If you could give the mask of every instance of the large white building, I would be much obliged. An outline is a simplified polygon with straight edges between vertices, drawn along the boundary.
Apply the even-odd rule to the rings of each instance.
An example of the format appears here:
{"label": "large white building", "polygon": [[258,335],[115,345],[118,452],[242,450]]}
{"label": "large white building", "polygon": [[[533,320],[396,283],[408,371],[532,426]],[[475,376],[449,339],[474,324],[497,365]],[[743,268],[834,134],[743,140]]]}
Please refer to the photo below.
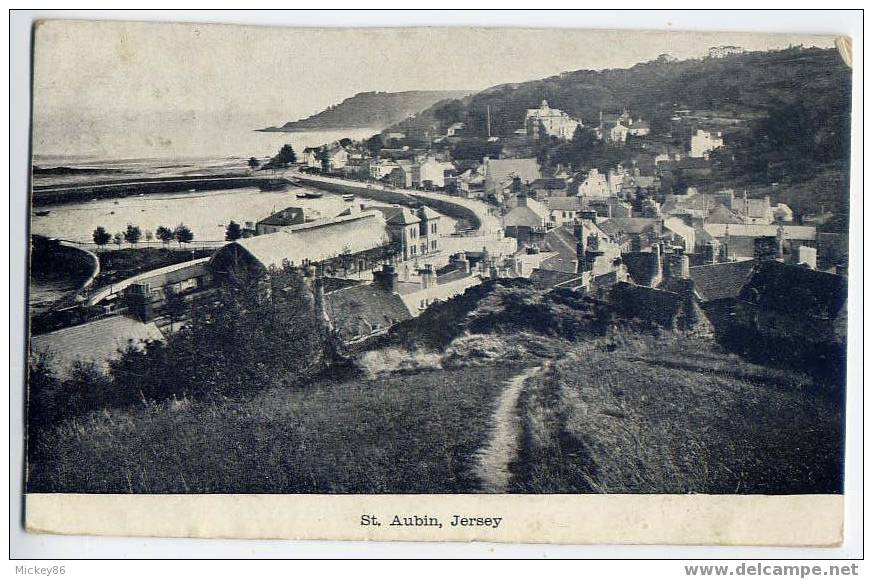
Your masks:
{"label": "large white building", "polygon": [[698,129],[691,139],[691,146],[690,157],[699,158],[708,158],[710,152],[723,146],[723,140],[720,132],[710,132]]}
{"label": "large white building", "polygon": [[563,140],[571,140],[577,128],[581,126],[581,122],[572,118],[562,110],[550,108],[547,101],[543,100],[539,108],[527,110],[525,121],[525,132],[529,137],[538,138],[544,133],[549,136],[556,137]]}
{"label": "large white building", "polygon": [[455,168],[451,163],[437,160],[431,157],[427,157],[414,166],[413,164],[413,174],[412,181],[414,187],[420,187],[424,188],[428,187],[439,188],[441,189],[445,187],[445,178],[446,172]]}
{"label": "large white building", "polygon": [[579,185],[577,194],[582,197],[587,197],[604,198],[613,196],[608,180],[607,175],[600,173],[597,168],[592,168],[587,174],[585,178]]}

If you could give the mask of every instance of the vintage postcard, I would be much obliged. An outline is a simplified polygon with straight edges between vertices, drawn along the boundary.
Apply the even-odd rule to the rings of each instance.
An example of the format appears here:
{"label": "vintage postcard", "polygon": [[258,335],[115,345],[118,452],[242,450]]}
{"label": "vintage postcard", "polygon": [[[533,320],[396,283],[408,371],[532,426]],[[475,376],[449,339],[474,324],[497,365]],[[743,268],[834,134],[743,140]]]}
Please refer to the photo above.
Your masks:
{"label": "vintage postcard", "polygon": [[437,541],[832,546],[842,542],[848,321],[851,40],[835,36],[488,28],[333,29],[47,20],[34,27],[26,452],[26,526],[31,532],[139,536]]}

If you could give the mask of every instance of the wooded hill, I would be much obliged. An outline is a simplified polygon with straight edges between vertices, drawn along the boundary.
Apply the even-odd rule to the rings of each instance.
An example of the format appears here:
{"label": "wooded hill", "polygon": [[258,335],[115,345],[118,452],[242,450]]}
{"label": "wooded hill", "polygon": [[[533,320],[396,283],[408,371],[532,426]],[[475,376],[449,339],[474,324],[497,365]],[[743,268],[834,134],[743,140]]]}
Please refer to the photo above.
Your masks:
{"label": "wooded hill", "polygon": [[405,127],[426,126],[436,123],[441,129],[454,122],[465,122],[479,136],[486,135],[486,107],[490,106],[492,135],[505,136],[522,127],[526,109],[537,107],[543,99],[588,125],[596,125],[601,111],[618,112],[627,107],[634,116],[641,116],[653,123],[653,131],[668,129],[670,118],[676,110],[707,110],[740,117],[754,118],[781,106],[803,104],[821,132],[847,128],[850,110],[851,72],[835,49],[793,48],[775,51],[743,53],[726,57],[673,61],[664,58],[636,65],[628,69],[580,70],[529,82],[495,86],[463,99],[437,104],[413,118],[399,124]]}
{"label": "wooded hill", "polygon": [[282,127],[271,127],[259,130],[267,132],[296,132],[316,130],[326,130],[360,128],[372,128],[379,130],[420,112],[443,100],[459,98],[469,94],[469,91],[407,91],[405,92],[362,92],[305,119],[287,122]]}
{"label": "wooded hill", "polygon": [[[678,113],[685,118],[685,139],[694,124],[724,129],[726,147],[720,150],[715,164],[717,185],[750,188],[779,183],[782,189],[797,189],[802,214],[822,207],[835,215],[830,228],[841,231],[848,224],[848,182],[851,100],[851,70],[842,60],[836,49],[791,48],[782,50],[743,53],[725,57],[674,61],[664,57],[626,69],[580,70],[529,82],[496,86],[465,98],[439,103],[388,130],[439,131],[456,122],[467,123],[467,139],[480,139],[487,135],[487,117],[489,108],[491,134],[510,142],[514,131],[523,127],[526,109],[537,107],[544,98],[551,107],[561,109],[590,127],[598,125],[600,112],[619,112],[626,107],[635,119],[641,117],[651,123],[651,139],[681,142],[673,117]],[[585,155],[582,151],[575,158],[582,161],[574,169],[585,169]],[[540,157],[561,158],[550,151],[540,151]],[[793,202],[791,195],[779,194],[779,201]]]}

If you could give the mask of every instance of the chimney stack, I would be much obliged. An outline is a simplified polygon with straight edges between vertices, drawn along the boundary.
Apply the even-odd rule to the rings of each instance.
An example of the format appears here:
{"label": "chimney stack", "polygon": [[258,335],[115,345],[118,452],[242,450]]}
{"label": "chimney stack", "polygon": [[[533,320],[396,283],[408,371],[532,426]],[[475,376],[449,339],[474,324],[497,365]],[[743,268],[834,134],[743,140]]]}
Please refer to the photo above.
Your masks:
{"label": "chimney stack", "polygon": [[675,279],[686,279],[690,278],[689,259],[684,253],[683,249],[679,247],[675,247],[672,252],[665,257],[665,266],[664,276]]}
{"label": "chimney stack", "polygon": [[466,253],[460,252],[450,257],[450,263],[458,266],[463,269],[464,272],[468,274],[470,273],[470,263],[467,258]]}
{"label": "chimney stack", "polygon": [[780,224],[777,229],[776,241],[777,247],[777,259],[784,262],[784,249],[785,235],[784,228],[782,224]]}
{"label": "chimney stack", "polygon": [[396,289],[397,274],[393,265],[385,264],[381,271],[373,271],[373,283],[378,286],[387,291],[393,293]]}
{"label": "chimney stack", "polygon": [[587,209],[580,211],[580,218],[584,221],[588,221],[592,223],[596,223],[597,214],[598,213],[594,210]]}
{"label": "chimney stack", "polygon": [[715,241],[708,241],[704,247],[704,264],[714,264],[718,262],[718,251]]}
{"label": "chimney stack", "polygon": [[578,219],[574,220],[573,229],[576,248],[577,274],[585,271],[586,264],[585,251],[585,230],[582,221]]}
{"label": "chimney stack", "polygon": [[651,261],[650,277],[650,287],[656,287],[660,285],[663,278],[662,251],[661,243],[655,243],[652,247],[652,251],[653,257]]}
{"label": "chimney stack", "polygon": [[432,264],[424,264],[422,268],[418,272],[421,279],[421,283],[422,289],[429,289],[436,286],[436,276]]}

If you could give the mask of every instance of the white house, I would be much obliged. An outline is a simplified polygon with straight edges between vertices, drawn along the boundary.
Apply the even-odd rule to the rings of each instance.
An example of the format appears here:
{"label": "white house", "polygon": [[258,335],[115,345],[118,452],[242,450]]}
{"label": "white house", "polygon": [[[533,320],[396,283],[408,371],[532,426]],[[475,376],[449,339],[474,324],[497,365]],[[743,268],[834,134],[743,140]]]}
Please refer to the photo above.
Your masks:
{"label": "white house", "polygon": [[526,110],[525,131],[528,137],[539,138],[542,133],[564,140],[570,140],[581,123],[577,120],[572,118],[562,110],[550,108],[547,101],[543,100],[539,108]]}
{"label": "white house", "polygon": [[600,173],[597,168],[592,168],[588,173],[584,180],[580,184],[578,188],[578,195],[584,197],[609,197],[613,195],[606,175]]}
{"label": "white house", "polygon": [[698,129],[691,139],[691,144],[690,157],[699,158],[708,158],[710,152],[723,146],[723,140],[720,132],[710,132]]}
{"label": "white house", "polygon": [[370,164],[369,171],[370,169],[370,177],[376,180],[379,180],[388,175],[395,169],[400,167],[398,164],[389,160],[383,159]]}
{"label": "white house", "polygon": [[448,162],[439,161],[429,156],[413,167],[413,176],[412,181],[414,187],[426,187],[428,183],[435,188],[445,188],[445,175],[446,171],[454,169],[454,166]]}

